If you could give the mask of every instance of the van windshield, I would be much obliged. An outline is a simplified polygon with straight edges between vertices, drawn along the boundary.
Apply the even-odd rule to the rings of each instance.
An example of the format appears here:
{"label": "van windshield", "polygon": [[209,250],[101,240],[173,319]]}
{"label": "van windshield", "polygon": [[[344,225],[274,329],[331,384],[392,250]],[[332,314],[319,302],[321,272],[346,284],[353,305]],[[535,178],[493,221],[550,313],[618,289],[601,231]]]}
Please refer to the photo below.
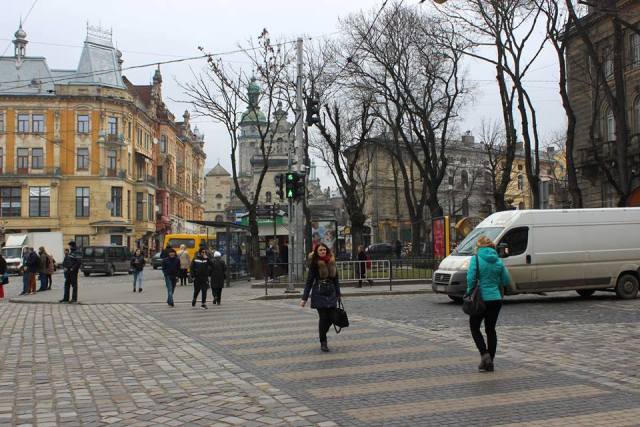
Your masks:
{"label": "van windshield", "polygon": [[195,241],[194,239],[186,238],[173,238],[168,241],[168,245],[173,248],[178,248],[183,244],[184,244],[186,248],[195,248]]}
{"label": "van windshield", "polygon": [[22,248],[16,247],[14,248],[3,248],[2,250],[2,254],[4,258],[21,258]]}
{"label": "van windshield", "polygon": [[487,227],[485,228],[475,228],[458,246],[454,252],[455,255],[473,255],[476,244],[478,238],[483,235],[489,238],[494,241],[504,228],[500,227]]}

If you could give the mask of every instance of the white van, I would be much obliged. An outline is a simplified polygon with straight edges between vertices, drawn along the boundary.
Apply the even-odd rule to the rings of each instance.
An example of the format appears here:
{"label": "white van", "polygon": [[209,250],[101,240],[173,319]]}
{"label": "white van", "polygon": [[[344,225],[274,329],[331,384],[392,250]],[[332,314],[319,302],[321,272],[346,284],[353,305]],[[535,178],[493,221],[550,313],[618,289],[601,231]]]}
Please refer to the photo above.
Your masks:
{"label": "white van", "polygon": [[597,290],[614,290],[619,298],[628,299],[637,298],[640,274],[640,208],[603,208],[598,209],[544,210],[520,210],[499,212],[491,215],[480,223],[459,245],[454,252],[443,260],[433,275],[432,288],[434,292],[447,294],[452,300],[459,301],[466,291],[466,273],[478,236],[485,235],[493,240],[511,276],[513,293],[530,293],[575,290],[582,296],[590,296]]}

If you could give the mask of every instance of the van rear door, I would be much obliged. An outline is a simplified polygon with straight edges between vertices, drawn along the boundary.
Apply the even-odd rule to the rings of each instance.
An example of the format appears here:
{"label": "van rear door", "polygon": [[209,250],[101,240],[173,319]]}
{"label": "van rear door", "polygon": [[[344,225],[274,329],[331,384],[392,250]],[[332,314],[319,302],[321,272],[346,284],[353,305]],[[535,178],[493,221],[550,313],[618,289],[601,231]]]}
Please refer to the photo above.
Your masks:
{"label": "van rear door", "polygon": [[509,248],[509,255],[503,259],[503,261],[508,270],[512,280],[515,285],[517,290],[522,292],[531,291],[537,287],[536,278],[536,268],[533,262],[532,256],[533,250],[533,243],[531,229],[527,226],[511,228],[504,234],[498,243],[507,243]]}

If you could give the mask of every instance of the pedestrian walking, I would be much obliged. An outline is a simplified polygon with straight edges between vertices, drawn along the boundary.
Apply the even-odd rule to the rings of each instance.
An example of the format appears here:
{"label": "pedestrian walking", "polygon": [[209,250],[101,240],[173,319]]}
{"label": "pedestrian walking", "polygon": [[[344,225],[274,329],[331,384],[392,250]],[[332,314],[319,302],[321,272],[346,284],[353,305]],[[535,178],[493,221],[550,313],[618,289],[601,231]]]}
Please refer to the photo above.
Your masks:
{"label": "pedestrian walking", "polygon": [[[68,243],[68,251],[65,251],[65,257],[63,261],[63,268],[65,273],[64,294],[62,300],[58,301],[61,303],[69,303],[67,302],[76,303],[78,300],[78,275],[81,265],[81,255],[74,240]],[[70,296],[71,289],[72,291]]]}
{"label": "pedestrian walking", "polygon": [[169,255],[169,253],[172,249],[171,245],[168,242],[166,246],[161,252],[160,258],[163,259],[168,257]]}
{"label": "pedestrian walking", "polygon": [[179,273],[180,283],[181,286],[186,286],[187,284],[188,271],[191,260],[184,244],[180,244],[180,250],[177,255],[180,261],[180,269]]}
{"label": "pedestrian walking", "polygon": [[44,247],[40,246],[38,250],[38,256],[39,260],[38,265],[38,272],[40,284],[38,291],[39,292],[48,290],[48,280],[47,276],[48,272],[49,256],[46,251]]}
{"label": "pedestrian walking", "polygon": [[38,255],[33,248],[29,248],[30,251],[27,257],[26,264],[28,275],[28,283],[29,285],[28,294],[32,295],[36,293],[36,275],[39,271],[40,267],[40,259]]}
{"label": "pedestrian walking", "polygon": [[190,265],[189,271],[194,283],[194,286],[192,302],[192,307],[195,307],[198,296],[201,292],[201,309],[207,309],[206,300],[207,294],[207,290],[209,286],[210,267],[211,267],[210,261],[207,255],[207,251],[206,247],[200,247],[198,252],[195,256]]}
{"label": "pedestrian walking", "polygon": [[395,254],[397,259],[400,259],[402,254],[402,244],[399,239],[395,241],[394,250]]}
{"label": "pedestrian walking", "polygon": [[267,247],[266,252],[267,268],[268,278],[269,282],[274,280],[274,276],[275,264],[277,261],[277,255],[273,245],[273,241],[270,241]]}
{"label": "pedestrian walking", "polygon": [[[469,322],[472,337],[481,356],[479,370],[494,371],[494,362],[497,346],[496,324],[501,309],[503,289],[510,286],[510,278],[506,268],[496,252],[494,243],[487,236],[480,236],[477,241],[477,255],[472,257],[467,272],[467,294],[471,293],[474,283],[479,286],[480,294],[486,308],[483,314],[470,316]],[[486,344],[480,329],[483,320],[487,339]]]}
{"label": "pedestrian walking", "polygon": [[143,290],[143,273],[144,267],[146,263],[145,259],[140,248],[137,248],[131,260],[131,268],[133,272],[133,292],[141,293]]}
{"label": "pedestrian walking", "polygon": [[165,283],[167,290],[167,302],[169,306],[174,307],[174,303],[173,296],[175,289],[177,281],[177,275],[180,267],[180,263],[176,255],[176,251],[172,248],[169,248],[167,255],[163,260],[162,265],[162,270],[164,275]]}
{"label": "pedestrian walking", "polygon": [[327,343],[327,333],[332,323],[332,313],[335,309],[341,297],[341,293],[337,274],[336,263],[328,247],[323,243],[319,243],[310,257],[308,277],[306,283],[300,306],[304,307],[310,295],[311,297],[311,308],[315,308],[318,312],[319,318],[319,336],[322,352],[328,352],[329,350]]}
{"label": "pedestrian walking", "polygon": [[53,274],[56,270],[56,262],[54,258],[51,254],[47,254],[48,258],[47,271],[47,288],[49,291],[52,287],[52,276]]}
{"label": "pedestrian walking", "polygon": [[211,265],[210,272],[210,282],[212,293],[213,304],[220,305],[221,301],[221,295],[224,284],[226,277],[226,266],[225,262],[221,259],[221,252],[215,251],[213,255],[213,259],[210,264]]}
{"label": "pedestrian walking", "polygon": [[356,287],[361,288],[364,281],[368,282],[371,287],[373,285],[373,281],[370,279],[366,279],[367,276],[366,271],[370,268],[371,264],[370,258],[366,252],[363,245],[359,245],[358,248],[357,258],[358,262],[357,265],[358,283]]}
{"label": "pedestrian walking", "polygon": [[30,252],[30,248],[25,247],[23,251],[21,264],[18,271],[22,274],[23,282],[23,287],[22,291],[19,295],[27,295],[29,292],[29,273],[27,267],[27,260],[29,256]]}
{"label": "pedestrian walking", "polygon": [[7,265],[6,261],[2,255],[0,253],[0,279],[1,277],[0,284],[0,300],[4,298],[4,284],[8,284],[9,278],[8,279]]}

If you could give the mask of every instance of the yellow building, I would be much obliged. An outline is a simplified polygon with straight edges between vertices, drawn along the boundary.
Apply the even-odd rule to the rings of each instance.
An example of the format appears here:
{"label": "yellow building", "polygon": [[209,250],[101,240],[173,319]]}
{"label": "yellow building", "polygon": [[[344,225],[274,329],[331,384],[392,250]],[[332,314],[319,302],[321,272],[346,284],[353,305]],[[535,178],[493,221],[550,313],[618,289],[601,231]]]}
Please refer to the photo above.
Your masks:
{"label": "yellow building", "polygon": [[[110,32],[89,27],[77,70],[50,70],[44,57],[26,56],[27,38],[21,26],[15,34],[14,56],[0,57],[0,208],[1,224],[5,233],[32,231],[63,231],[66,240],[75,239],[80,245],[97,244],[122,244],[130,246],[153,247],[156,240],[156,220],[163,206],[157,198],[160,194],[164,203],[163,187],[158,184],[158,137],[169,116],[161,99],[159,69],[154,76],[154,84],[148,87],[134,86],[121,75],[122,61],[121,54],[113,45]],[[198,143],[187,124],[187,129],[179,128],[179,137],[188,142],[192,163],[189,171],[191,180],[202,174],[204,159],[201,139]],[[188,216],[202,214],[201,191],[196,192],[197,184],[183,195],[189,202]]]}

